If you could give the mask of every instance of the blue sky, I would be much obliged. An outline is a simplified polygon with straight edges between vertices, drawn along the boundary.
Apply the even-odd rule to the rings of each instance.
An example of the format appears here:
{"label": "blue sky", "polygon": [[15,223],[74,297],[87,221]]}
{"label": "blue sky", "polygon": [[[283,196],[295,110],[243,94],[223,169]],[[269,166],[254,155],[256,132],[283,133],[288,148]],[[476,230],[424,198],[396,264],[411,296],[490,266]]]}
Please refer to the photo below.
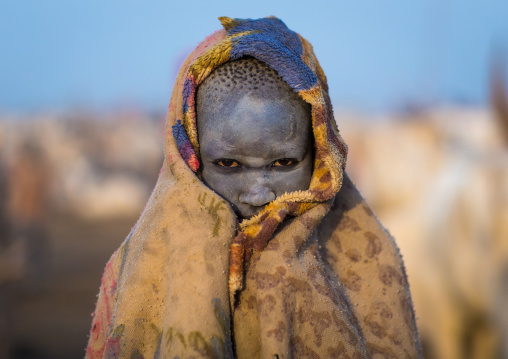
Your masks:
{"label": "blue sky", "polygon": [[0,0],[0,112],[28,112],[81,107],[100,109],[127,107],[164,112],[167,106],[178,66],[185,56],[207,35],[220,27],[217,16],[252,18],[275,15],[311,42],[328,78],[331,96],[335,107],[352,110],[387,111],[409,102],[440,103],[466,102],[481,106],[487,104],[488,71],[493,48],[504,47],[508,52],[508,1],[499,0],[479,1],[422,0],[400,1],[296,1],[207,1],[51,0]]}

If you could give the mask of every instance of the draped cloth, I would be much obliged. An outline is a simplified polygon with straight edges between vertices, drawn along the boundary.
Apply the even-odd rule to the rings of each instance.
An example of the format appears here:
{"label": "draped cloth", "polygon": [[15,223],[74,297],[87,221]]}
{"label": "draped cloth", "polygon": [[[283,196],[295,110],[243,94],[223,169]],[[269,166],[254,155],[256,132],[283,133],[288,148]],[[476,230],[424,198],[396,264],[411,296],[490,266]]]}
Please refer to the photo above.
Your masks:
{"label": "draped cloth", "polygon": [[[209,358],[289,358],[294,357],[395,358],[420,357],[420,349],[408,285],[401,257],[393,240],[380,224],[344,172],[347,150],[334,121],[325,76],[308,42],[275,17],[252,20],[221,17],[223,28],[207,38],[188,56],[178,75],[169,107],[166,126],[164,162],[156,186],[139,220],[127,238],[107,264],[103,276],[86,354],[90,358]],[[230,205],[200,180],[200,164],[195,101],[196,89],[213,70],[222,64],[246,57],[253,57],[273,68],[303,100],[311,104],[314,145],[314,167],[309,190],[283,194],[266,206],[258,215],[239,223]]]}

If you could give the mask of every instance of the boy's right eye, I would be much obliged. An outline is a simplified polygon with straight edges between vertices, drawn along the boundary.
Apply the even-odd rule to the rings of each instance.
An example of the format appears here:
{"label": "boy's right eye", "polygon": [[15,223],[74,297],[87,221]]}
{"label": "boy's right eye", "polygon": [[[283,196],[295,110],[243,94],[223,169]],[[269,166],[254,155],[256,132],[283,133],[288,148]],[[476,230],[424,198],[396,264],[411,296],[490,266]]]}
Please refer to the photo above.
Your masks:
{"label": "boy's right eye", "polygon": [[237,161],[230,159],[223,159],[215,161],[215,164],[221,167],[229,168],[240,167],[240,165]]}

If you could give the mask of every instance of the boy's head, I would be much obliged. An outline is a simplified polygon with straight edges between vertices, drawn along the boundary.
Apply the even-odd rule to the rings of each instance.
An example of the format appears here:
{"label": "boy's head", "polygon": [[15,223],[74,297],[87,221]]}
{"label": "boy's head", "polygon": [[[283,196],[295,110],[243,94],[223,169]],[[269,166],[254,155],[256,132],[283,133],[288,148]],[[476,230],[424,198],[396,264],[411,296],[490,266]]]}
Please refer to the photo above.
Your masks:
{"label": "boy's head", "polygon": [[258,213],[265,205],[284,193],[308,189],[312,173],[313,157],[313,147],[310,105],[303,101],[278,75],[275,71],[256,59],[248,58],[229,62],[212,72],[197,90],[197,117],[203,180],[214,190],[230,202],[240,217],[247,218]]}

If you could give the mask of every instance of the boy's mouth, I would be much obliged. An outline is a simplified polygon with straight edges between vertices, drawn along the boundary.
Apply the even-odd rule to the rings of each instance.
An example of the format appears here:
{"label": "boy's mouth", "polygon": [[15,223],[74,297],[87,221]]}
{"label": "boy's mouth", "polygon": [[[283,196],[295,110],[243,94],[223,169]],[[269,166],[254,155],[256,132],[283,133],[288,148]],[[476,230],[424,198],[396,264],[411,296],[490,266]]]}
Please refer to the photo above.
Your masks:
{"label": "boy's mouth", "polygon": [[233,209],[239,218],[246,219],[250,218],[258,214],[265,206],[266,205],[260,206],[253,206],[245,204],[240,208],[237,206],[233,205]]}

